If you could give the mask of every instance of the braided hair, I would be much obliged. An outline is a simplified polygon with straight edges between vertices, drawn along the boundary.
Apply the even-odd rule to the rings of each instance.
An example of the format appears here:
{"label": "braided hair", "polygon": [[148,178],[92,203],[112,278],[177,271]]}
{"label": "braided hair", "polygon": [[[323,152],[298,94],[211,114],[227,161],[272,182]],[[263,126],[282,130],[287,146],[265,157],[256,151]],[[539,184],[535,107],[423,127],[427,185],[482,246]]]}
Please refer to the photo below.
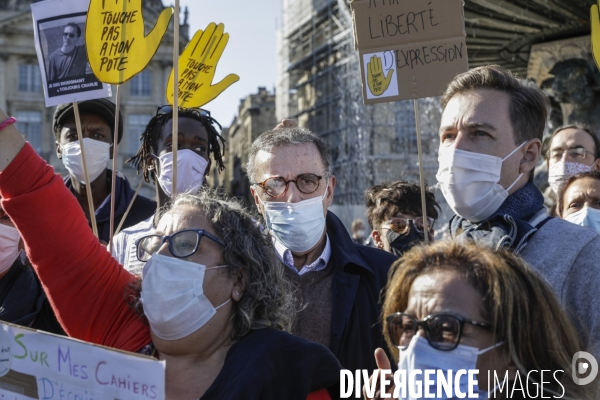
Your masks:
{"label": "braided hair", "polygon": [[[137,154],[126,161],[136,168],[138,173],[142,170],[143,177],[146,182],[150,182],[150,177],[147,162],[147,155],[156,154],[158,146],[158,140],[162,134],[164,126],[172,119],[172,111],[156,115],[150,120],[140,138],[142,142]],[[209,149],[209,153],[216,162],[219,172],[223,171],[225,167],[223,160],[225,141],[215,128],[214,124],[218,125],[221,130],[221,125],[213,118],[209,115],[204,115],[200,113],[195,109],[189,109],[179,108],[179,118],[185,117],[199,121],[208,132]],[[153,181],[156,182],[156,176],[152,175]]]}

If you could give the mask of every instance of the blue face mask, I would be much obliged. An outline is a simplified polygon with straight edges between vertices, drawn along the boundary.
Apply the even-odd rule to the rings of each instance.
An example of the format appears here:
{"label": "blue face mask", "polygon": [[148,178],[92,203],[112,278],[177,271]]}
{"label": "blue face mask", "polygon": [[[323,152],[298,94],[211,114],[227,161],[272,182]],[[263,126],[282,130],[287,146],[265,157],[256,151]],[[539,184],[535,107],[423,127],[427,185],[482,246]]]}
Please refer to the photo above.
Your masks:
{"label": "blue face mask", "polygon": [[274,237],[289,250],[293,252],[304,252],[309,250],[314,247],[322,236],[325,226],[325,218],[323,204],[323,200],[327,194],[327,187],[324,195],[295,203],[263,201],[259,199],[264,206],[265,218],[267,226]]}
{"label": "blue face mask", "polygon": [[[460,379],[460,384],[458,388],[454,387],[454,374],[452,375],[453,391],[452,395],[447,396],[446,391],[436,386],[436,377],[433,375],[433,385],[429,385],[429,393],[433,394],[435,399],[447,399],[456,398],[457,389],[463,393],[468,395],[469,390],[468,377],[468,370],[476,369],[476,365],[478,356],[495,348],[501,345],[503,342],[498,343],[485,349],[480,350],[474,347],[463,345],[458,345],[454,350],[448,351],[444,351],[438,350],[430,346],[426,338],[419,336],[414,336],[405,350],[400,350],[400,356],[398,365],[398,369],[406,371],[407,381],[412,370],[441,370],[445,375],[450,369],[454,373],[458,370],[462,369],[467,370],[467,374],[462,375]],[[479,389],[476,384],[473,392],[478,394],[478,399],[487,399],[488,395],[487,391]],[[403,397],[401,391],[399,394],[399,399],[414,399],[410,395],[410,391],[407,384],[406,396]],[[421,397],[414,398],[425,398],[425,387],[420,388]],[[424,383],[424,376],[417,376],[421,383]],[[417,393],[419,392],[416,388],[412,390]],[[441,389],[439,397],[438,394],[438,389]]]}
{"label": "blue face mask", "polygon": [[586,206],[576,212],[565,217],[564,219],[577,225],[589,227],[595,230],[600,234],[600,210],[592,208]]}

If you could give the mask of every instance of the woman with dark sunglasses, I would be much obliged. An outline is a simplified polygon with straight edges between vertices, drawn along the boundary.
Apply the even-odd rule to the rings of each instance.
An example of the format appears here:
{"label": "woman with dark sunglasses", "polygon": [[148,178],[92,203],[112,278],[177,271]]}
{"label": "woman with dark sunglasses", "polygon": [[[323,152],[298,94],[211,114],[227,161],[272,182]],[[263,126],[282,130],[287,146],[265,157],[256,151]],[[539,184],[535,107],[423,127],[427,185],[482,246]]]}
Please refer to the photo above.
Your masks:
{"label": "woman with dark sunglasses", "polygon": [[[149,122],[141,137],[142,142],[137,154],[128,160],[143,176],[147,183],[151,178],[156,188],[157,212],[148,219],[126,229],[113,238],[113,255],[128,271],[140,275],[144,265],[136,258],[135,241],[142,236],[151,234],[158,222],[158,212],[173,195],[173,154],[172,144],[173,138],[172,129],[173,107],[169,105],[157,107],[157,113]],[[226,168],[223,162],[224,146],[225,142],[216,129],[221,129],[220,124],[211,116],[209,111],[202,109],[190,109],[180,108],[178,124],[178,167],[176,193],[191,192],[202,187],[214,161],[219,172]]]}
{"label": "woman with dark sunglasses", "polygon": [[[495,398],[515,398],[513,387],[517,387],[517,398],[558,397],[562,398],[592,399],[597,388],[592,384],[585,386],[576,385],[572,378],[571,362],[574,354],[584,349],[579,336],[549,286],[520,259],[508,253],[445,240],[427,247],[415,246],[391,267],[382,313],[385,339],[400,370],[406,371],[406,377],[414,370],[439,370],[447,379],[452,372],[453,392],[449,397],[456,396],[456,389],[463,393],[469,388],[468,375],[456,376],[458,370],[479,370],[474,391],[480,399]],[[376,349],[375,356],[379,369],[390,369],[390,362],[382,349]],[[429,391],[436,394],[439,388],[435,376]],[[386,392],[393,393],[394,387],[387,387]],[[366,398],[381,398],[379,393]],[[401,399],[411,397],[399,394]]]}

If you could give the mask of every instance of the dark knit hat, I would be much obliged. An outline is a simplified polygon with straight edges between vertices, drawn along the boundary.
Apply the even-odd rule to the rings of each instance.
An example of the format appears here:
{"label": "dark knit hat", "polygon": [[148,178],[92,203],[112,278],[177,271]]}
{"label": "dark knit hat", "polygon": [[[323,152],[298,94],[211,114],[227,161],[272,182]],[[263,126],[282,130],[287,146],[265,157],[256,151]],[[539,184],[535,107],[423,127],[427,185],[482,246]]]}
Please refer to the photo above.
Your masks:
{"label": "dark knit hat", "polygon": [[[85,112],[98,115],[106,121],[110,128],[114,139],[114,132],[115,104],[109,100],[104,98],[97,99],[89,100],[78,102],[79,113],[84,113]],[[57,128],[67,119],[74,115],[73,107],[73,103],[65,103],[57,106],[53,118],[53,130],[57,140],[59,137],[59,132]],[[122,115],[119,111],[118,142],[121,141],[123,133],[123,120]]]}

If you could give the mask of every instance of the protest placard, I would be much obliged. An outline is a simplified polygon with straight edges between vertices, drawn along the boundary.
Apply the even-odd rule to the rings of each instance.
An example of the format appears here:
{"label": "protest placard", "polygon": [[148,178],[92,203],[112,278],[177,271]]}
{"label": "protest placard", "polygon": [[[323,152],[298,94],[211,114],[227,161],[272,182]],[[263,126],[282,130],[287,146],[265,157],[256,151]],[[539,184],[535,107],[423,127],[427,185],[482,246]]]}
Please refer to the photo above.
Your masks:
{"label": "protest placard", "polygon": [[103,82],[114,84],[122,84],[143,70],[155,54],[166,31],[174,11],[172,7],[165,8],[159,16],[155,25],[146,36],[144,19],[142,15],[142,0],[115,0],[111,1],[99,0],[90,0],[88,14],[88,23],[85,35],[88,46],[87,51],[91,68],[96,76]]}
{"label": "protest placard", "polygon": [[600,0],[598,0],[598,4],[592,5],[590,9],[591,38],[591,42],[592,50],[593,57],[598,68],[600,69],[600,12],[599,8]]}
{"label": "protest placard", "polygon": [[154,399],[159,400],[165,398],[165,362],[148,357],[116,350],[65,337],[37,331],[11,324],[0,322],[0,398],[13,400],[38,399],[42,400],[77,399],[81,400],[120,399],[143,400]]}
{"label": "protest placard", "polygon": [[[230,74],[216,84],[212,84],[218,62],[229,40],[229,34],[224,32],[224,24],[210,23],[204,31],[198,30],[188,44],[178,60],[178,106],[188,108],[198,108],[211,101],[232,84],[239,80],[239,76],[235,74]],[[167,101],[172,105],[174,104],[174,68],[171,72],[168,82],[166,92]]]}
{"label": "protest placard", "polygon": [[446,86],[458,73],[465,72],[468,68],[462,0],[354,0],[352,4],[355,40],[355,45],[359,52],[361,76],[363,87],[363,102],[367,104],[441,95]]}
{"label": "protest placard", "polygon": [[100,81],[93,73],[88,61],[86,49],[86,41],[83,33],[86,29],[88,1],[84,0],[48,0],[31,4],[34,33],[34,41],[39,64],[46,105],[48,107],[64,103],[87,100],[111,96],[111,89],[109,85]]}

